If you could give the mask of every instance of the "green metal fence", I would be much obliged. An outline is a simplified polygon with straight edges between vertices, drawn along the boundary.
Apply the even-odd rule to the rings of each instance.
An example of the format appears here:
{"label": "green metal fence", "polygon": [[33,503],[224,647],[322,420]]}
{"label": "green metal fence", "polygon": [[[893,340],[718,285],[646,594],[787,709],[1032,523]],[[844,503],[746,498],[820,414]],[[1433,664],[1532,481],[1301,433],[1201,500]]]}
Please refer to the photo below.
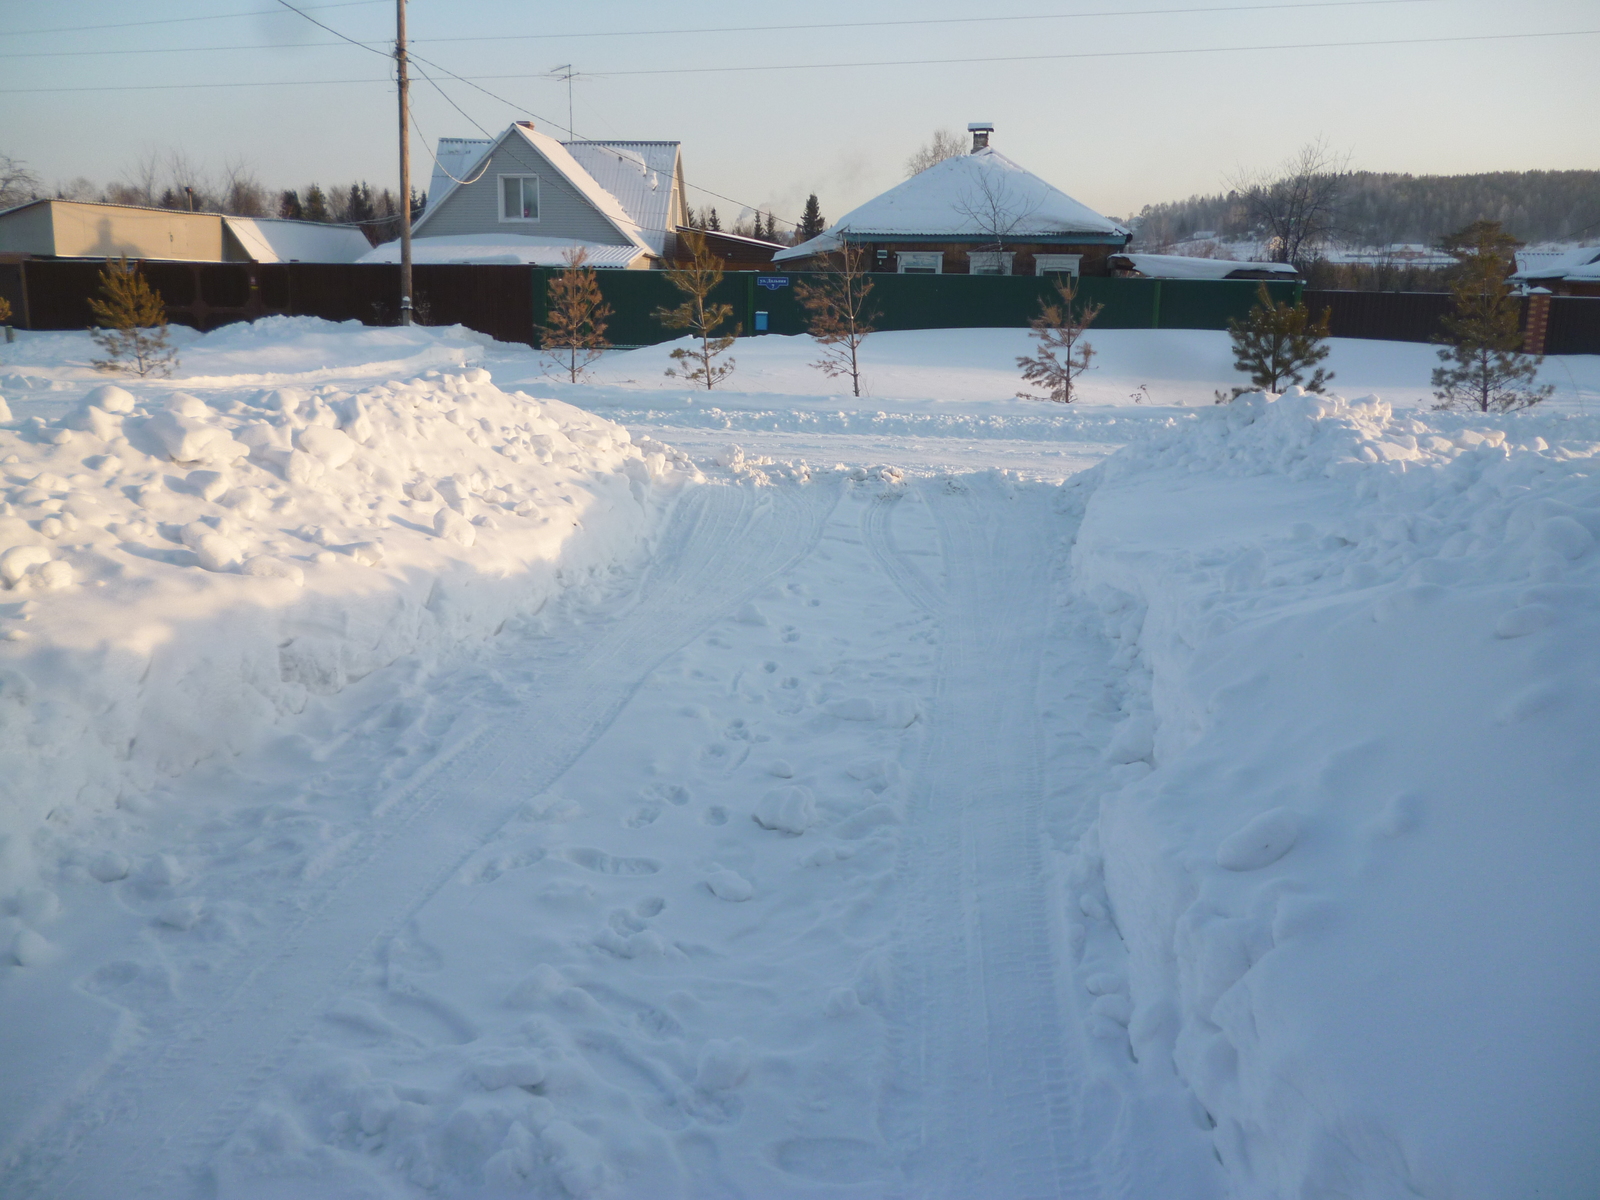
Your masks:
{"label": "green metal fence", "polygon": [[[1037,315],[1041,301],[1057,298],[1051,278],[913,274],[873,274],[869,306],[875,310],[874,328],[884,330],[984,327],[1021,328]],[[1079,298],[1104,306],[1094,323],[1096,328],[1224,329],[1230,317],[1245,317],[1257,299],[1257,281],[1175,280],[1088,278],[1079,281]],[[711,302],[731,304],[741,333],[797,334],[806,332],[806,315],[796,293],[796,284],[823,278],[812,272],[729,272],[713,293]],[[655,344],[681,335],[664,327],[654,314],[660,309],[675,307],[684,299],[664,272],[597,271],[601,291],[613,311],[606,336],[614,345],[625,346]],[[532,278],[534,321],[542,324],[547,312],[548,287],[557,270],[535,269]],[[1268,286],[1275,299],[1293,301],[1301,285],[1271,282]]]}

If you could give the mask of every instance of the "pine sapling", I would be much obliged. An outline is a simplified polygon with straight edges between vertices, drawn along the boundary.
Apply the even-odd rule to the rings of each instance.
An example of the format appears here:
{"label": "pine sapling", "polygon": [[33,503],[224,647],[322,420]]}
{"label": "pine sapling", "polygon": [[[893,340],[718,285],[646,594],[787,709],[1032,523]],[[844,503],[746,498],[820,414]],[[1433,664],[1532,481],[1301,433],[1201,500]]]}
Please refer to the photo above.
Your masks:
{"label": "pine sapling", "polygon": [[1089,369],[1095,350],[1083,337],[1104,305],[1091,302],[1077,303],[1077,283],[1070,276],[1054,285],[1060,302],[1051,304],[1040,298],[1040,315],[1030,322],[1031,334],[1039,343],[1037,355],[1018,357],[1016,361],[1025,381],[1043,386],[1047,393],[1041,396],[1019,391],[1018,399],[1044,399],[1061,403],[1072,403],[1077,377]]}
{"label": "pine sapling", "polygon": [[864,250],[846,243],[839,250],[827,255],[821,279],[816,283],[797,282],[795,294],[809,314],[808,331],[821,347],[822,357],[812,364],[830,377],[850,377],[855,397],[861,396],[860,347],[873,329],[872,321],[878,315],[867,303],[873,287]]}
{"label": "pine sapling", "polygon": [[[1313,320],[1303,300],[1291,305],[1275,301],[1263,281],[1258,287],[1258,303],[1244,320],[1230,318],[1228,326],[1235,358],[1234,369],[1247,374],[1255,389],[1279,394],[1294,384],[1316,393],[1334,378],[1333,373],[1317,366],[1330,352],[1325,340],[1330,336],[1330,311],[1325,309],[1317,320]],[[1229,401],[1252,389],[1235,385],[1230,396],[1217,392],[1218,403]]]}
{"label": "pine sapling", "polygon": [[1508,279],[1514,264],[1512,252],[1519,244],[1495,222],[1479,221],[1442,240],[1441,247],[1458,261],[1457,275],[1453,287],[1453,312],[1441,320],[1445,330],[1438,353],[1442,365],[1433,371],[1431,379],[1439,409],[1460,407],[1483,412],[1504,412],[1532,406],[1547,398],[1554,388],[1533,384],[1541,358],[1522,353],[1521,307]]}
{"label": "pine sapling", "polygon": [[541,328],[541,349],[546,359],[572,383],[582,382],[587,376],[588,369],[610,345],[605,336],[608,320],[613,311],[603,298],[595,271],[586,265],[587,253],[583,247],[568,249],[564,256],[567,267],[549,284],[549,310],[546,322]]}
{"label": "pine sapling", "polygon": [[669,353],[675,365],[666,370],[665,375],[679,377],[710,389],[734,371],[735,360],[717,361],[734,343],[740,332],[737,322],[731,335],[716,334],[733,315],[733,305],[725,303],[713,303],[708,299],[723,277],[722,262],[708,251],[705,238],[700,233],[684,232],[679,236],[692,255],[690,266],[665,272],[667,278],[686,298],[675,308],[657,308],[652,315],[667,328],[687,330],[698,345],[676,348]]}
{"label": "pine sapling", "polygon": [[130,266],[125,256],[115,263],[109,260],[100,275],[101,299],[90,298],[89,306],[101,328],[91,331],[93,339],[107,357],[91,362],[95,368],[104,371],[128,370],[142,377],[152,374],[170,375],[178,361],[176,352],[170,343],[164,305],[159,292],[151,288],[136,265]]}

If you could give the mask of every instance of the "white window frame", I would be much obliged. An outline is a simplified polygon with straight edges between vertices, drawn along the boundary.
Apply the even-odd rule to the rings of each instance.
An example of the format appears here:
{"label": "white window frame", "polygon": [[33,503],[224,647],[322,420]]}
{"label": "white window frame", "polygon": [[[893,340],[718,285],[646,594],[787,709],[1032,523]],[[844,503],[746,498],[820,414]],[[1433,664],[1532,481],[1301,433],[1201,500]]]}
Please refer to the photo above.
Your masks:
{"label": "white window frame", "polygon": [[540,220],[539,216],[528,217],[507,214],[505,185],[509,181],[514,180],[523,181],[532,180],[534,185],[535,213],[542,212],[542,198],[538,175],[531,173],[518,173],[497,175],[497,203],[499,210],[499,218],[502,223],[534,223]]}
{"label": "white window frame", "polygon": [[[972,251],[968,253],[969,263],[969,273],[976,275],[1009,276],[1013,274],[1015,253],[1007,251]],[[979,269],[981,268],[998,268],[1000,269]]]}
{"label": "white window frame", "polygon": [[943,274],[943,252],[918,252],[896,252],[897,273]]}
{"label": "white window frame", "polygon": [[1048,273],[1064,273],[1076,278],[1080,277],[1082,254],[1036,254],[1035,259],[1037,276],[1042,276]]}

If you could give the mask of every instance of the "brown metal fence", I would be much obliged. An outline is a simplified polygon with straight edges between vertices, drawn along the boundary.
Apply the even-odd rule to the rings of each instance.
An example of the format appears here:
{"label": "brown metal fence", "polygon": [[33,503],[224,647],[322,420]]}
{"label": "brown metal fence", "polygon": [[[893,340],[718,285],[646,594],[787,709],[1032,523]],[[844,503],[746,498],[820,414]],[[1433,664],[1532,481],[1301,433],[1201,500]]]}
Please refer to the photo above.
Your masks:
{"label": "brown metal fence", "polygon": [[[170,321],[204,330],[279,313],[387,326],[398,320],[398,266],[377,264],[153,263],[142,264],[148,279],[166,301]],[[461,324],[502,341],[534,344],[551,273],[523,265],[417,265],[414,281],[418,319],[427,325]],[[1039,280],[964,276],[885,276],[880,300],[891,309],[880,323],[884,328],[938,328],[975,323],[1008,326],[1025,324],[1036,303]],[[0,264],[0,294],[12,303],[15,324],[35,330],[84,329],[93,323],[87,300],[96,293],[102,263],[87,261],[31,260]],[[1221,328],[1251,290],[1235,283],[1192,284],[1184,304],[1176,286],[1163,302],[1157,281],[1098,279],[1084,282],[1108,305],[1100,323],[1107,327]],[[1330,311],[1332,334],[1339,337],[1427,342],[1441,334],[1440,318],[1450,309],[1449,294],[1307,290],[1302,294],[1313,313]],[[633,344],[669,338],[650,313],[663,301],[659,272],[606,272],[604,281],[620,322],[613,337]],[[1546,353],[1600,353],[1600,298],[1551,297]],[[778,312],[780,293],[756,290],[778,276],[730,272],[727,283],[749,307]],[[637,291],[640,312],[629,322],[626,300]],[[795,332],[779,321],[771,329]]]}

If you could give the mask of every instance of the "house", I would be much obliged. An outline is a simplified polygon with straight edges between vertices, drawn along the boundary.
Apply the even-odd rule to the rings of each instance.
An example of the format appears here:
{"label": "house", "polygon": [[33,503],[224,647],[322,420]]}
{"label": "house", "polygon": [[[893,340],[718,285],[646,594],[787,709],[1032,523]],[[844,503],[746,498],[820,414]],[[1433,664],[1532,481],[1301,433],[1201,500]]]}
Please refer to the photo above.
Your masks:
{"label": "house", "polygon": [[973,136],[971,152],[941,161],[850,212],[823,234],[774,255],[774,264],[800,269],[819,264],[820,257],[846,243],[866,249],[871,270],[915,274],[1041,274],[1108,275],[1107,257],[1126,248],[1132,234],[1119,223],[1097,213],[1000,153],[989,144],[993,124],[977,121],[968,127]]}
{"label": "house", "polygon": [[1134,253],[1112,254],[1106,262],[1112,275],[1130,278],[1260,280],[1299,281],[1302,275],[1291,263],[1243,261],[1175,255]]}
{"label": "house", "polygon": [[[427,209],[412,227],[414,262],[526,263],[560,267],[572,250],[582,248],[590,265],[597,268],[642,269],[664,265],[676,252],[676,230],[686,219],[680,148],[677,142],[649,141],[559,142],[522,120],[493,139],[440,139]],[[398,261],[399,244],[393,241],[371,251],[362,261]]]}
{"label": "house", "polygon": [[1519,269],[1509,278],[1530,290],[1543,289],[1555,295],[1600,297],[1600,246],[1588,246],[1556,253],[1536,251],[1519,251],[1516,256]]}
{"label": "house", "polygon": [[214,262],[355,262],[371,247],[358,226],[259,218],[93,202],[40,199],[0,213],[0,253],[10,257],[89,259],[127,258],[148,261]]}

